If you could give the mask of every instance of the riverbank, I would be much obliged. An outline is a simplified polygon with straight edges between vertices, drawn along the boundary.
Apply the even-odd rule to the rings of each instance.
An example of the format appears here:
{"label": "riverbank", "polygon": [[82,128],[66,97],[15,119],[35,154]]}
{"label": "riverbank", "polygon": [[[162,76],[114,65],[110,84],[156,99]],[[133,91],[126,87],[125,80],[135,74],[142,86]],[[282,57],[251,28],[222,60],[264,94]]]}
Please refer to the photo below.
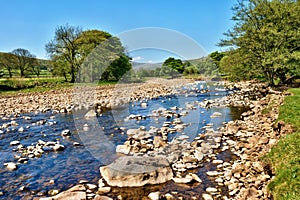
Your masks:
{"label": "riverbank", "polygon": [[268,186],[268,188],[271,192],[276,200],[291,200],[298,199],[300,195],[300,186],[299,188],[300,180],[300,124],[300,88],[295,88],[287,91],[291,93],[291,95],[285,97],[284,104],[279,108],[280,110],[278,120],[280,126],[276,128],[281,130],[279,132],[285,132],[285,131],[289,133],[293,131],[293,133],[287,135],[282,137],[278,143],[278,144],[273,147],[270,153],[266,156],[266,160],[271,162],[276,174],[275,178],[271,182]]}
{"label": "riverbank", "polygon": [[[101,86],[93,86],[92,89],[96,98],[94,105],[100,110],[108,107],[117,106],[131,101],[168,95],[172,94],[176,92],[175,88],[186,84],[191,80],[183,79],[172,79],[170,80],[157,78],[159,79],[151,79],[144,83],[126,84],[107,85]],[[23,93],[10,95],[4,95],[0,96],[0,116],[15,115],[26,113],[34,113],[45,112],[50,110],[62,113],[72,113],[73,109],[77,109],[73,102],[74,100],[74,92],[77,92],[75,86],[71,88],[64,88],[42,92]],[[116,101],[116,96],[115,91],[122,92],[118,94],[118,99],[123,101]],[[128,91],[134,91],[129,94]]]}

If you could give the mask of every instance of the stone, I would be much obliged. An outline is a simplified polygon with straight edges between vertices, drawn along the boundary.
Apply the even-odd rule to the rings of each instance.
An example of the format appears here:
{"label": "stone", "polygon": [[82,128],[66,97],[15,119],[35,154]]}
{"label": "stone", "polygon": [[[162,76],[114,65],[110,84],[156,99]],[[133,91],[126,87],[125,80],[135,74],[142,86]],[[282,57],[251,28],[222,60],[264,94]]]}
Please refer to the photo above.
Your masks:
{"label": "stone", "polygon": [[252,165],[254,170],[259,173],[264,171],[264,169],[260,162],[253,162]]}
{"label": "stone", "polygon": [[4,165],[7,169],[11,171],[16,170],[17,170],[18,166],[18,165],[12,162],[7,162],[9,163],[4,163]]}
{"label": "stone", "polygon": [[96,195],[93,200],[114,200],[112,198],[105,196]]}
{"label": "stone", "polygon": [[182,178],[176,177],[172,178],[172,180],[176,183],[181,184],[185,184],[189,183],[193,181],[193,177],[189,175],[184,176],[186,177],[180,177]]}
{"label": "stone", "polygon": [[209,176],[216,176],[220,175],[220,173],[216,171],[209,171],[205,173]]}
{"label": "stone", "polygon": [[127,145],[117,145],[116,149],[116,153],[121,153],[127,155],[130,153],[131,147]]}
{"label": "stone", "polygon": [[10,142],[11,147],[12,146],[15,146],[20,144],[20,141],[16,141],[18,140]]}
{"label": "stone", "polygon": [[53,196],[52,197],[44,198],[40,198],[40,200],[86,200],[86,190],[84,186],[82,185],[77,185],[66,191],[62,192],[58,194],[56,194],[60,191],[56,190],[53,190],[49,191],[49,194]]}
{"label": "stone", "polygon": [[164,147],[166,144],[162,137],[160,136],[154,136],[153,144],[155,148]]}
{"label": "stone", "polygon": [[148,106],[148,104],[144,102],[142,104],[141,102],[141,107],[145,107],[144,108]]}
{"label": "stone", "polygon": [[206,192],[211,193],[215,193],[219,191],[217,189],[212,187],[208,187],[207,189],[206,187]]}
{"label": "stone", "polygon": [[70,136],[71,134],[70,130],[66,129],[67,130],[63,130],[61,134],[62,136],[67,137],[65,136]]}
{"label": "stone", "polygon": [[106,194],[110,192],[111,191],[111,187],[99,187],[98,190],[97,194]]}
{"label": "stone", "polygon": [[92,184],[86,184],[86,188],[90,190],[94,190],[98,187],[96,185]]}
{"label": "stone", "polygon": [[196,150],[194,154],[195,158],[199,161],[202,161],[204,156],[204,155],[201,151],[197,150]]}
{"label": "stone", "polygon": [[109,165],[100,167],[100,171],[101,175],[110,186],[125,187],[136,187],[143,186],[147,184],[159,184],[167,182],[173,178],[173,173],[171,168],[166,158],[162,157],[150,157],[128,156],[119,157],[119,158]]}
{"label": "stone", "polygon": [[192,176],[193,180],[198,181],[196,182],[202,183],[202,181],[198,176],[198,175],[191,173],[189,174]]}
{"label": "stone", "polygon": [[97,115],[97,113],[93,110],[91,110],[87,112],[84,117],[87,119],[95,118]]}
{"label": "stone", "polygon": [[169,193],[168,193],[164,195],[165,199],[168,200],[173,200],[174,198],[174,196]]}
{"label": "stone", "polygon": [[53,147],[53,150],[56,151],[61,151],[65,149],[65,147],[64,146],[59,144],[55,144]]}
{"label": "stone", "polygon": [[223,162],[223,160],[213,160],[212,163],[215,164],[222,164]]}
{"label": "stone", "polygon": [[213,197],[211,195],[207,194],[203,194],[202,197],[204,200],[213,200]]}
{"label": "stone", "polygon": [[159,191],[157,192],[151,192],[148,196],[150,200],[159,200],[160,192]]}

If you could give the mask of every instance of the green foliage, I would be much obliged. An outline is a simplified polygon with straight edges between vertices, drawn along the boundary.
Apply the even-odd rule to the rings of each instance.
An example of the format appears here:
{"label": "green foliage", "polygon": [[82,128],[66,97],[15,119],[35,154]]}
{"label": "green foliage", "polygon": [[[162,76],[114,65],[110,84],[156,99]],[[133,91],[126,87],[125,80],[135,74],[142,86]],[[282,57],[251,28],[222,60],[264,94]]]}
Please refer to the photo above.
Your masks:
{"label": "green foliage", "polygon": [[[182,60],[173,58],[174,57],[170,57],[164,61],[163,66],[164,67],[168,67],[172,69],[173,69],[179,73],[183,73],[184,69],[184,66]],[[168,70],[173,73],[174,71],[172,70]]]}
{"label": "green foliage", "polygon": [[267,157],[271,161],[276,172],[275,179],[272,180],[268,186],[273,195],[275,200],[289,200],[299,199],[300,193],[300,147],[300,120],[299,122],[300,114],[300,89],[298,88],[296,89],[290,89],[289,91],[294,95],[285,97],[284,106],[283,104],[280,108],[279,116],[278,120],[282,120],[286,123],[291,124],[294,128],[296,132],[295,132],[279,140],[278,144],[273,147]]}
{"label": "green foliage", "polygon": [[15,67],[19,69],[21,78],[22,77],[26,77],[24,76],[30,71],[34,73],[39,76],[40,72],[38,61],[35,56],[36,55],[31,54],[27,49],[18,48],[14,50],[13,49],[12,53],[15,57],[14,62],[13,60],[13,65],[15,65]]}
{"label": "green foliage", "polygon": [[209,56],[214,62],[215,63],[218,68],[219,66],[219,64],[221,60],[225,55],[225,53],[216,51],[214,52],[212,52]]}
{"label": "green foliage", "polygon": [[192,60],[191,63],[198,69],[198,73],[205,77],[209,77],[216,76],[219,74],[219,70],[218,67],[213,60],[209,57],[203,57],[203,58],[196,60]]}
{"label": "green foliage", "polygon": [[75,82],[77,75],[77,80],[81,82],[92,82],[99,81],[99,79],[106,80],[114,80],[119,79],[122,74],[124,74],[124,70],[132,69],[129,61],[130,59],[124,54],[125,50],[118,38],[112,36],[107,32],[96,30],[90,30],[82,31],[79,27],[69,26],[68,24],[58,27],[55,32],[54,40],[50,41],[46,46],[46,49],[54,62],[53,70],[53,74],[64,76],[66,80],[69,73],[71,77],[70,82]]}
{"label": "green foliage", "polygon": [[263,74],[266,80],[272,85],[274,85],[274,79],[279,78],[282,83],[284,83],[294,77],[299,77],[299,64],[300,58],[299,54],[300,46],[300,33],[299,29],[300,25],[300,4],[298,1],[290,0],[240,0],[234,8],[234,15],[232,19],[236,22],[232,30],[225,34],[228,38],[220,42],[219,46],[230,46],[234,48],[236,52],[235,54],[227,55],[231,58],[238,54],[240,57],[232,67],[239,65],[248,69],[248,71],[254,71]]}
{"label": "green foliage", "polygon": [[71,77],[71,82],[73,83],[75,82],[76,74],[79,68],[80,64],[80,53],[79,55],[80,44],[75,41],[78,39],[82,32],[81,28],[73,26],[66,24],[67,25],[58,26],[55,31],[55,34],[54,39],[49,42],[45,47],[52,60],[55,62],[58,60],[66,62],[68,65],[69,70]]}

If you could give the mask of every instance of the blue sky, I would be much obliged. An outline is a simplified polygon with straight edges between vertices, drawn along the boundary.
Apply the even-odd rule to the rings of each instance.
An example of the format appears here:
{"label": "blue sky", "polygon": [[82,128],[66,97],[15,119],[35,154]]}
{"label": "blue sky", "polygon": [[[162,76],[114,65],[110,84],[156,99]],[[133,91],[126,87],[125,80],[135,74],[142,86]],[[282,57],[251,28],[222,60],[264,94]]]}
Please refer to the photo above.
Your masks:
{"label": "blue sky", "polygon": [[[231,15],[232,15],[231,8],[236,0],[126,0],[32,0],[0,0],[0,23],[1,27],[0,36],[0,51],[9,52],[16,48],[25,48],[40,58],[48,58],[44,48],[46,43],[50,41],[54,36],[55,28],[59,25],[67,24],[80,26],[84,29],[97,29],[106,31],[114,35],[133,29],[147,27],[158,27],[177,31],[194,40],[200,45],[209,53],[216,50],[221,50],[216,45],[225,32],[232,26]],[[161,51],[150,50],[144,51],[130,51],[132,57],[140,58],[139,61],[150,62],[152,58],[156,61],[164,58],[156,54],[164,55]]]}

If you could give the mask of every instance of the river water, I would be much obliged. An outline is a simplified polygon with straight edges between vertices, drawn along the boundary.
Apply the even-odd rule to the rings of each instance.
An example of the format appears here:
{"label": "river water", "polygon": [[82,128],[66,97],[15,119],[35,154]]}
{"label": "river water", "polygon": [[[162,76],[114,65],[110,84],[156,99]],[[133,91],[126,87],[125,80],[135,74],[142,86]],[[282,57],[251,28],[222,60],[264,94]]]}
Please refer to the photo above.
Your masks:
{"label": "river water", "polygon": [[[3,133],[0,133],[0,190],[3,194],[0,199],[29,199],[40,196],[47,195],[47,191],[54,189],[65,190],[79,183],[80,180],[86,180],[96,185],[101,176],[99,172],[99,167],[109,162],[116,155],[108,155],[112,152],[105,153],[105,147],[109,144],[113,150],[116,145],[125,143],[127,137],[120,128],[136,128],[144,125],[147,129],[151,126],[161,127],[166,118],[153,119],[151,116],[152,111],[161,107],[168,109],[175,106],[179,107],[183,107],[190,103],[197,101],[200,102],[206,99],[213,99],[228,95],[231,91],[217,89],[213,86],[209,87],[207,93],[203,93],[199,92],[199,87],[206,87],[205,83],[199,82],[197,86],[182,88],[180,94],[149,100],[147,102],[147,107],[140,106],[140,102],[134,102],[115,110],[103,112],[97,119],[104,135],[98,134],[97,130],[91,129],[88,139],[81,136],[77,128],[87,121],[76,118],[71,114],[55,114],[51,111],[36,114],[32,113],[0,120],[0,125],[14,120],[18,125],[3,129]],[[200,184],[184,185],[176,185],[171,181],[165,184],[131,189],[127,188],[113,188],[112,192],[107,196],[116,197],[120,194],[126,199],[139,199],[144,196],[147,196],[150,192],[159,190],[163,193],[178,191],[178,195],[188,199],[192,195],[200,197],[205,188],[215,184],[204,173],[209,170],[213,170],[217,167],[210,163],[204,163],[204,166],[193,171],[204,181]],[[196,106],[196,110],[190,110],[187,116],[182,117],[182,122],[190,124],[184,131],[189,137],[191,141],[197,134],[204,132],[203,127],[212,122],[214,129],[218,129],[225,122],[238,119],[243,109],[230,107],[214,108],[207,109]],[[14,156],[19,154],[15,151],[16,146],[11,146],[10,142],[17,140],[24,146],[35,145],[39,139],[46,141],[58,141],[67,148],[62,151],[56,152],[52,151],[46,152],[40,157],[31,159],[25,164],[18,164],[18,169],[14,171],[9,171],[5,168],[4,163],[9,162],[17,162]],[[230,152],[222,152],[217,157],[226,161],[232,160],[232,156]],[[145,116],[143,120],[124,120],[130,114]],[[62,137],[61,132],[68,128],[71,132],[71,137]],[[223,113],[221,117],[209,118],[215,112]],[[80,143],[80,146],[73,146],[74,141]],[[23,116],[30,116],[30,120],[25,120]],[[25,127],[23,132],[17,131],[21,127]],[[168,140],[179,135],[175,133]],[[50,180],[54,180],[54,184],[50,184]],[[98,150],[100,154],[95,154]]]}

